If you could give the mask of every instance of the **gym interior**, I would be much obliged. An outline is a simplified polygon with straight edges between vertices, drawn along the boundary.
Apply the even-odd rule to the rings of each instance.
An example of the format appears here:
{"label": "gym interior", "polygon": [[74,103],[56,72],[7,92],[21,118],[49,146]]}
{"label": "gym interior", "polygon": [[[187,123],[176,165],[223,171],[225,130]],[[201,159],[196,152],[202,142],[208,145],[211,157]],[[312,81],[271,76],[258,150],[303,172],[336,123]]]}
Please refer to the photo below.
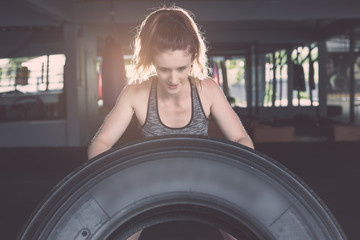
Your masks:
{"label": "gym interior", "polygon": [[[281,0],[193,1],[171,1],[171,3],[192,11],[208,44],[208,58],[210,74],[218,83],[252,139],[257,151],[278,162],[302,179],[320,198],[329,209],[349,240],[359,239],[360,194],[356,187],[360,177],[360,2],[355,0],[341,1],[334,0],[292,1]],[[131,43],[142,18],[155,8],[161,6],[162,1],[94,0],[56,0],[52,1],[34,0],[5,0],[0,3],[0,129],[1,239],[16,239],[33,213],[59,182],[87,161],[87,146],[116,100],[116,96],[122,91],[119,82],[129,79],[133,68]],[[139,141],[136,122],[133,121],[117,145]],[[223,138],[215,123],[210,122],[209,135],[214,138]]]}

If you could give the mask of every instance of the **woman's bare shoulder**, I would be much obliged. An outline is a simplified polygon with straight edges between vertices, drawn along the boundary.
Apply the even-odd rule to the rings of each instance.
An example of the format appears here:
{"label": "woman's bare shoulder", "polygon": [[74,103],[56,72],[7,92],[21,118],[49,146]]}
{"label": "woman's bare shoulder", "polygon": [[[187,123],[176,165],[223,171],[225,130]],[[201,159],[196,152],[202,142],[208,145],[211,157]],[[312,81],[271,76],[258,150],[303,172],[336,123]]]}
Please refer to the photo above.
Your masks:
{"label": "woman's bare shoulder", "polygon": [[207,79],[201,80],[201,83],[208,87],[214,88],[212,87],[218,87],[218,86],[214,79],[210,78],[205,78]]}
{"label": "woman's bare shoulder", "polygon": [[145,102],[146,106],[149,96],[152,82],[149,78],[149,80],[138,83],[136,83],[128,84],[124,89],[122,93],[120,98],[124,101],[131,105],[133,109],[139,109]]}
{"label": "woman's bare shoulder", "polygon": [[220,88],[214,80],[210,78],[207,78],[203,80],[197,80],[196,84],[197,88],[201,101],[204,110],[207,115],[209,115],[211,110],[210,110],[213,105],[221,95],[221,90]]}
{"label": "woman's bare shoulder", "polygon": [[148,94],[148,93],[150,89],[152,80],[149,79],[149,80],[141,82],[137,82],[129,84],[124,88],[124,94],[129,95],[135,97],[139,97],[139,96],[144,94]]}
{"label": "woman's bare shoulder", "polygon": [[214,80],[210,78],[207,78],[203,80],[199,80],[198,88],[200,93],[210,96],[220,90],[219,86],[218,85]]}

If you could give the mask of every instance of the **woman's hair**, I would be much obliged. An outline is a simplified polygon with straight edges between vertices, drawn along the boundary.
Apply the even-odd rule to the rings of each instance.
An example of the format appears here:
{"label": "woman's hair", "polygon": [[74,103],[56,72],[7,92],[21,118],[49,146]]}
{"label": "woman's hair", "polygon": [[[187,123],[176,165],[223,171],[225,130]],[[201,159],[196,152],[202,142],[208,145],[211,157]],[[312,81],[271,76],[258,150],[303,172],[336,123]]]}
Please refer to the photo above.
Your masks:
{"label": "woman's hair", "polygon": [[195,78],[200,79],[205,79],[208,75],[208,71],[206,63],[206,48],[203,37],[192,17],[191,13],[181,8],[173,6],[174,7],[163,7],[154,11],[147,16],[138,29],[134,42],[134,56],[135,72],[134,76],[130,79],[130,83],[137,81],[143,81],[148,79],[153,75],[155,75],[155,69],[153,65],[153,58],[157,53],[168,50],[186,50],[192,55],[192,59],[194,62],[190,75]]}

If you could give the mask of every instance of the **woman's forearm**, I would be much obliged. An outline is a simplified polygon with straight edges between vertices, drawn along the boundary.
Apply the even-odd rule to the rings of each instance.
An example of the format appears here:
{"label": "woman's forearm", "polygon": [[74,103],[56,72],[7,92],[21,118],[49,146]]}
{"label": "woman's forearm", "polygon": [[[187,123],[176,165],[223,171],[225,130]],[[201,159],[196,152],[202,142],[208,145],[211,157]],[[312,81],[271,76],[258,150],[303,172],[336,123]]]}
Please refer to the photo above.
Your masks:
{"label": "woman's forearm", "polygon": [[111,147],[106,145],[104,142],[98,140],[94,140],[89,146],[88,151],[88,159],[90,159],[110,149]]}
{"label": "woman's forearm", "polygon": [[236,141],[236,142],[240,144],[244,145],[250,148],[254,149],[254,145],[251,139],[249,138],[251,137],[244,137],[239,139]]}

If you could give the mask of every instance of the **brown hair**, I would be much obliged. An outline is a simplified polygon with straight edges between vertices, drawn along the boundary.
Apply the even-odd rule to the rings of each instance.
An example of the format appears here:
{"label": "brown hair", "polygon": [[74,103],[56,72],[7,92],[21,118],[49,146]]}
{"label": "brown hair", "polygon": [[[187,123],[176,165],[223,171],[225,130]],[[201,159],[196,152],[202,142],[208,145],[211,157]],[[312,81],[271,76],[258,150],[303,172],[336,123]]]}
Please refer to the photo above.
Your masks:
{"label": "brown hair", "polygon": [[134,53],[135,75],[129,82],[143,81],[156,74],[153,64],[153,56],[159,52],[170,50],[187,50],[192,56],[192,60],[194,60],[194,64],[190,74],[193,77],[199,79],[204,79],[207,77],[206,56],[206,48],[203,37],[194,21],[191,13],[181,8],[173,6],[174,7],[163,7],[154,11],[147,16],[140,26],[134,41]]}

